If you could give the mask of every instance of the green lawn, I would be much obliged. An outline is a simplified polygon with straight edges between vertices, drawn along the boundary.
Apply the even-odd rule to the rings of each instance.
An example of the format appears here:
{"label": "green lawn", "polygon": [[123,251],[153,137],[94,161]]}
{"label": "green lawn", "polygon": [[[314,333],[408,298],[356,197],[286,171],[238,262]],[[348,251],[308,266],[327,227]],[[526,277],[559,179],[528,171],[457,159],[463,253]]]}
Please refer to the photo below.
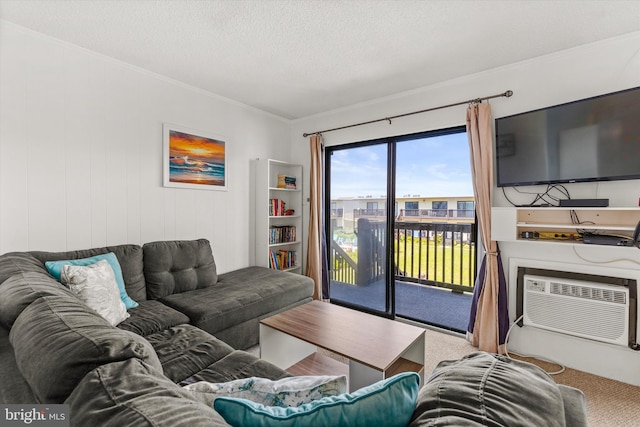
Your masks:
{"label": "green lawn", "polygon": [[[440,282],[455,284],[465,286],[473,286],[475,278],[475,273],[470,274],[470,270],[474,265],[475,250],[467,244],[448,246],[443,247],[441,243],[436,244],[433,240],[422,239],[407,237],[405,242],[405,237],[400,235],[400,239],[395,241],[395,264],[400,271],[400,276],[403,271],[405,276]],[[344,262],[332,263],[332,270],[334,270],[334,277],[344,277],[339,274],[350,267]],[[357,250],[347,254],[357,263]],[[453,255],[453,266],[451,260]]]}
{"label": "green lawn", "polygon": [[475,250],[469,245],[456,243],[452,246],[437,245],[431,238],[430,240],[407,237],[405,242],[404,236],[400,236],[400,240],[395,243],[395,263],[399,270],[409,277],[418,277],[423,279],[466,286],[473,286],[475,278],[475,272],[470,274],[470,270],[474,265]]}

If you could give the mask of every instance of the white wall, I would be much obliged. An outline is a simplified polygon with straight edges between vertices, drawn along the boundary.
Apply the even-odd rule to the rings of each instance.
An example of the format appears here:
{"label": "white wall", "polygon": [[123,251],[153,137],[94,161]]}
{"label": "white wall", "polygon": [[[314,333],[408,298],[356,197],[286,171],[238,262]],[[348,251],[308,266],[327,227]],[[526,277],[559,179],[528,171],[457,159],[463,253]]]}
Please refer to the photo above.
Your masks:
{"label": "white wall", "polygon": [[[61,251],[127,243],[139,244],[155,240],[207,238],[211,241],[219,271],[223,272],[249,265],[250,213],[250,158],[270,157],[288,161],[289,123],[273,116],[201,91],[97,54],[38,34],[5,22],[0,22],[0,252],[31,250]],[[162,188],[162,126],[164,122],[210,132],[225,137],[228,143],[228,192]]]}
{"label": "white wall", "polygon": [[[623,37],[607,40],[465,77],[410,92],[293,122],[291,131],[293,161],[309,165],[308,142],[301,134],[438,106],[513,90],[514,94],[512,98],[499,98],[491,101],[494,117],[499,117],[620,90],[640,86],[640,32]],[[510,341],[510,350],[550,357],[575,368],[640,385],[640,370],[636,369],[640,361],[640,353],[626,348],[599,344],[592,341],[571,338],[526,327],[513,329]],[[465,124],[466,105],[394,120],[391,125],[385,122],[324,134],[325,145],[334,145],[450,127]],[[511,258],[520,258],[564,265],[570,270],[579,270],[586,265],[590,267],[601,265],[583,261],[569,247],[517,243],[501,245],[506,272]],[[640,180],[604,183],[567,184],[573,198],[601,197],[610,199],[611,206],[637,206],[640,195]],[[588,259],[604,261],[620,258],[629,259],[606,263],[607,268],[624,270],[624,275],[636,275],[640,267],[640,251],[628,249],[623,253],[602,247],[589,249],[583,255]],[[510,315],[513,321],[515,313],[515,283],[512,279],[509,284]],[[510,206],[500,192],[494,188],[494,206]],[[517,203],[523,203],[530,200],[510,193],[510,197]]]}

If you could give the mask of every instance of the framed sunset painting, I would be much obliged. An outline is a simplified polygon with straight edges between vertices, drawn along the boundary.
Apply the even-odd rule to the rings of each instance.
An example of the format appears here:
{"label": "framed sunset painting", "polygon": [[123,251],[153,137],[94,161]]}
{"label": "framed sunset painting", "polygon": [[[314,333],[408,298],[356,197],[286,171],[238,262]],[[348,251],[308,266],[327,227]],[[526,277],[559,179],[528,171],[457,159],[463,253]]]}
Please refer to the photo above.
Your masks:
{"label": "framed sunset painting", "polygon": [[206,132],[190,129],[169,124],[163,124],[164,155],[163,186],[168,187],[213,190],[227,190],[228,179],[227,162],[227,145],[224,139]]}

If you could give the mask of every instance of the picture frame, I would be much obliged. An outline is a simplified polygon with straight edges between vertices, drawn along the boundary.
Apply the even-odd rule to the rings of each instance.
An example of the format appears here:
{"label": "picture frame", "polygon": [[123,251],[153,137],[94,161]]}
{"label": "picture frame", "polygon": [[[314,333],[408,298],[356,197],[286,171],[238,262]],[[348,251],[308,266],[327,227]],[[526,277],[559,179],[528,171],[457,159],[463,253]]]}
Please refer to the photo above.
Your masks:
{"label": "picture frame", "polygon": [[228,147],[226,139],[210,132],[192,129],[167,123],[163,123],[163,186],[167,187],[193,189],[227,191],[228,187]]}

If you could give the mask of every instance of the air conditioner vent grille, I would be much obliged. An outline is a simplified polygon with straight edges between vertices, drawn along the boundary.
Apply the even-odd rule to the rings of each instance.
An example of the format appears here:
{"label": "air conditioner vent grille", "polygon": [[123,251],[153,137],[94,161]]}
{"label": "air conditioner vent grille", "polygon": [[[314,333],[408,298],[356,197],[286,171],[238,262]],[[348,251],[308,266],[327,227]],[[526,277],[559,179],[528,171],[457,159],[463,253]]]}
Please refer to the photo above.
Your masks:
{"label": "air conditioner vent grille", "polygon": [[552,294],[582,298],[597,301],[607,302],[624,305],[627,305],[627,297],[626,292],[595,287],[584,286],[558,282],[550,282],[550,293]]}
{"label": "air conditioner vent grille", "polygon": [[525,286],[523,298],[523,324],[552,331],[624,346],[629,345],[630,309],[629,288],[622,286],[568,279],[529,275],[523,277]]}

